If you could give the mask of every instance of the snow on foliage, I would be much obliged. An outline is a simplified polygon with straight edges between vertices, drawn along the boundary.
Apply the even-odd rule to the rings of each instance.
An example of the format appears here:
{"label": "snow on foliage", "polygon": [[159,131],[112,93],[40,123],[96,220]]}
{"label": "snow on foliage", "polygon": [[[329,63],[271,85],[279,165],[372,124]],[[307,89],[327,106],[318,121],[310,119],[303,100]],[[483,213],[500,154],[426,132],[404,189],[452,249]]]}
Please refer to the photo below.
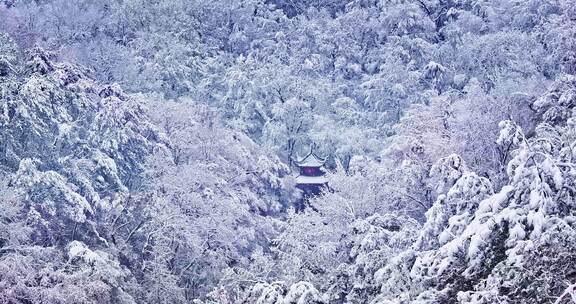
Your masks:
{"label": "snow on foliage", "polygon": [[[573,294],[575,253],[574,211],[576,164],[576,9],[573,0],[548,1],[382,1],[267,0],[189,1],[176,0],[26,1],[0,0],[0,176],[0,302],[12,303],[414,303],[544,303]],[[326,157],[328,188],[303,203],[291,174],[293,156],[311,149]],[[291,207],[298,203],[307,207],[299,212]]]}
{"label": "snow on foliage", "polygon": [[[411,290],[403,295],[421,301],[433,299],[437,301],[459,301],[465,303],[489,303],[495,301],[512,301],[521,295],[514,293],[497,293],[493,288],[508,288],[515,285],[517,278],[502,275],[507,271],[530,268],[531,256],[542,241],[547,243],[551,233],[572,234],[570,209],[573,193],[569,189],[573,188],[574,177],[572,165],[563,161],[562,148],[575,139],[569,125],[561,124],[551,125],[545,120],[539,124],[533,137],[526,137],[520,127],[509,121],[502,122],[498,144],[512,147],[512,157],[508,165],[509,184],[493,195],[489,181],[468,173],[461,176],[446,195],[440,195],[436,203],[427,213],[427,221],[415,248],[424,251],[416,252],[410,272],[409,277],[412,283],[421,285],[426,291],[418,296]],[[450,197],[459,205],[453,207],[456,212],[450,213]],[[559,292],[560,286],[547,286]],[[554,94],[555,86],[545,95]],[[526,271],[519,271],[518,276],[526,275]],[[553,275],[569,275],[562,271]],[[564,103],[565,108],[574,107],[568,103]],[[528,292],[537,290],[534,284]],[[547,111],[547,107],[542,107],[540,113]],[[539,270],[548,274],[548,268]],[[547,294],[553,291],[544,289]]]}

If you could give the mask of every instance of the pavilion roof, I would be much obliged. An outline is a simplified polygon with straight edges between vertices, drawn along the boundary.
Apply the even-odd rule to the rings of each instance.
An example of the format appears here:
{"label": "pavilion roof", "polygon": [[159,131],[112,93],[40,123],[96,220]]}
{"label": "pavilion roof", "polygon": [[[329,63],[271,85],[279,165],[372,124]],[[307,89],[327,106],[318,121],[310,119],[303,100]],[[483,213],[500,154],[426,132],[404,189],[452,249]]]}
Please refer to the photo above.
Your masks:
{"label": "pavilion roof", "polygon": [[310,152],[305,156],[301,158],[299,157],[295,160],[295,164],[300,167],[322,167],[325,163],[325,159],[320,157],[314,153]]}
{"label": "pavilion roof", "polygon": [[325,176],[305,176],[301,175],[296,177],[296,183],[299,185],[322,185],[327,183],[327,180]]}

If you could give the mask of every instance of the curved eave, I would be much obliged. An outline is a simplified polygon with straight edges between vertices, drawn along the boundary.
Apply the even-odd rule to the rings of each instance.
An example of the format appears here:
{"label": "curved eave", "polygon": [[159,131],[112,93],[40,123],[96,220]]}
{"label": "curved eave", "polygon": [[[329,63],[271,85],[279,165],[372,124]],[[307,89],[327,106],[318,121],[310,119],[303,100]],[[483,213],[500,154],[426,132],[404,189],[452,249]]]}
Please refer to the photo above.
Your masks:
{"label": "curved eave", "polygon": [[299,185],[323,185],[328,183],[327,179],[323,176],[305,176],[299,175],[301,176],[296,177],[296,183]]}

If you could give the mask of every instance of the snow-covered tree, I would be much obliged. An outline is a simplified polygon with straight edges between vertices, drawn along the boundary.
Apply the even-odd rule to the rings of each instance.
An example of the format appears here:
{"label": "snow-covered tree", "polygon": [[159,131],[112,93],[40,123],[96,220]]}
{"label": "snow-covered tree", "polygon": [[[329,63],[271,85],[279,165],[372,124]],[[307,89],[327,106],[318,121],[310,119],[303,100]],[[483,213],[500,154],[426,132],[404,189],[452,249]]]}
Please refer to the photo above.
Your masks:
{"label": "snow-covered tree", "polygon": [[[539,246],[551,246],[553,251],[562,251],[557,246],[572,235],[571,219],[572,191],[574,181],[572,163],[565,159],[574,140],[570,116],[556,115],[572,108],[574,82],[572,76],[564,76],[545,94],[531,106],[543,115],[534,135],[528,138],[517,124],[503,120],[497,145],[513,147],[512,158],[506,167],[510,183],[493,195],[492,188],[487,180],[470,173],[464,173],[453,185],[446,195],[441,195],[430,211],[420,239],[416,244],[416,249],[425,251],[415,252],[415,258],[404,261],[410,268],[408,286],[421,286],[427,291],[416,295],[415,290],[409,290],[403,295],[418,301],[459,301],[465,303],[488,303],[496,301],[516,301],[520,299],[532,299],[536,303],[546,295],[560,294],[565,286],[556,283],[559,277],[570,276],[566,271],[551,272],[545,267],[556,267],[535,258],[534,253],[552,252]],[[546,273],[547,278],[542,285],[526,277],[534,278],[533,270]],[[386,277],[380,276],[383,283]],[[394,274],[387,270],[388,275]]]}

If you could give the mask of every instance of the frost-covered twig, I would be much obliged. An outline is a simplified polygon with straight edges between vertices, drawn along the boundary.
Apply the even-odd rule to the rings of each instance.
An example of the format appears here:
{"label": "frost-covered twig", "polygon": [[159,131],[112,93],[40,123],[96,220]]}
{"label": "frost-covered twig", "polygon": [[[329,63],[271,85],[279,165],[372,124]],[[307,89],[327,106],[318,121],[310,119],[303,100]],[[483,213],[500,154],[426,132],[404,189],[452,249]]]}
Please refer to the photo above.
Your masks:
{"label": "frost-covered twig", "polygon": [[576,284],[570,284],[560,296],[554,303],[555,304],[560,304],[563,299],[569,294],[572,300],[572,303],[576,303],[576,293],[575,288],[576,290]]}

